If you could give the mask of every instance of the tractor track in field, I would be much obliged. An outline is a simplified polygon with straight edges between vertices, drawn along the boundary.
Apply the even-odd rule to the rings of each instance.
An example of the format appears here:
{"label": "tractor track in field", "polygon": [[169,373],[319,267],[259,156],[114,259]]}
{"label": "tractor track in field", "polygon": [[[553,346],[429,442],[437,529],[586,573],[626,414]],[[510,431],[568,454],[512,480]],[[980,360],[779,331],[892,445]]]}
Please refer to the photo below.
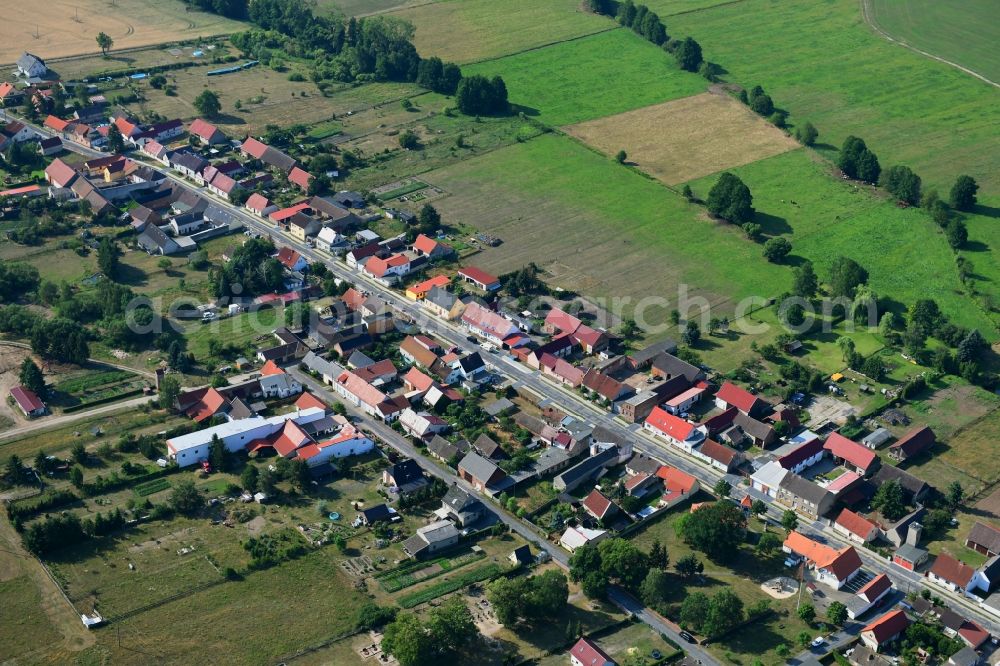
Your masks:
{"label": "tractor track in field", "polygon": [[1000,88],[1000,84],[972,70],[957,63],[915,47],[903,40],[893,37],[880,27],[872,17],[871,5],[870,4],[871,0],[860,0],[861,10],[864,21],[878,35],[890,42],[901,46],[914,52],[929,58],[948,65],[957,69],[995,87]]}

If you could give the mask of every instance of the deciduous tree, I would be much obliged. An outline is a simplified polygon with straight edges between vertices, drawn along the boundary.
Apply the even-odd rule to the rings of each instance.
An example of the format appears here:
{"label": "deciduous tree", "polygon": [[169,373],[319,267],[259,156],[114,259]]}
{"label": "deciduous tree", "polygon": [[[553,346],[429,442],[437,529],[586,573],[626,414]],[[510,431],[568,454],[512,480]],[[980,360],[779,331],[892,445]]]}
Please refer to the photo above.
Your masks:
{"label": "deciduous tree", "polygon": [[710,190],[706,202],[708,210],[716,216],[736,224],[742,224],[752,221],[754,214],[751,192],[739,177],[726,171],[719,178]]}
{"label": "deciduous tree", "polygon": [[951,206],[957,210],[964,211],[968,211],[973,209],[977,202],[977,194],[979,187],[975,180],[971,176],[963,175],[958,177],[951,189],[949,199]]}

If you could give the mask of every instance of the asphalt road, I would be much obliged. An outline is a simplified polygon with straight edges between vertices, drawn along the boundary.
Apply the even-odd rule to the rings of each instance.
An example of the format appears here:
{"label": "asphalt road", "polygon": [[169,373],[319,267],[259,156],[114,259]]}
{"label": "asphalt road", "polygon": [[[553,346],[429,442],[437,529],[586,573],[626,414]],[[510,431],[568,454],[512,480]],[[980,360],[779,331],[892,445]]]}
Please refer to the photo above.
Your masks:
{"label": "asphalt road", "polygon": [[[635,425],[630,425],[562,386],[543,378],[540,374],[518,363],[508,356],[499,354],[485,354],[484,358],[498,371],[505,373],[514,383],[516,388],[529,390],[543,400],[558,404],[563,411],[630,437],[635,443],[635,450],[650,454],[698,478],[703,487],[710,489],[722,475],[716,470],[676,450]],[[468,346],[465,331],[454,324],[430,315],[423,307],[360,272],[354,271],[330,255],[299,242],[267,222],[215,195],[205,188],[193,184],[157,163],[147,162],[179,185],[230,209],[248,227],[298,251],[311,262],[323,262],[333,274],[379,296],[396,310],[417,322],[426,331],[455,346]],[[927,587],[996,635],[1000,633],[1000,624],[962,596],[940,587],[925,585],[921,575],[898,567],[862,548],[857,549],[865,565],[878,573],[885,572],[904,593]],[[810,526],[810,533],[821,535],[828,543],[847,545],[827,524],[815,523]],[[106,155],[69,142],[63,142],[68,149],[90,157]],[[51,136],[50,132],[32,124],[35,130],[44,136]],[[779,515],[783,510],[774,507],[768,497],[764,499]]]}

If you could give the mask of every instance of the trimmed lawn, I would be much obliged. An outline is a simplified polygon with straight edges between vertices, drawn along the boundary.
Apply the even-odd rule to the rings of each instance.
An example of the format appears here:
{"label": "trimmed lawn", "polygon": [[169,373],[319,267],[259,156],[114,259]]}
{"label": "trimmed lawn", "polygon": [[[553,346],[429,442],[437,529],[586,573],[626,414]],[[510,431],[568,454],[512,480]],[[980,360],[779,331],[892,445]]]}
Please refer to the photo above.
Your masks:
{"label": "trimmed lawn", "polygon": [[578,0],[506,0],[502,3],[491,0],[445,0],[393,11],[391,15],[411,22],[416,29],[414,43],[422,57],[437,56],[446,61],[465,63],[517,53],[532,48],[608,29],[614,25],[604,17],[583,11]]}
{"label": "trimmed lawn", "polygon": [[262,342],[269,339],[273,340],[272,332],[279,321],[283,321],[283,312],[282,308],[266,307],[259,310],[241,313],[233,317],[226,317],[205,323],[200,320],[182,323],[188,343],[188,350],[195,354],[196,358],[202,359],[208,356],[208,345],[210,340],[214,339],[224,344],[245,345],[255,342]]}
{"label": "trimmed lawn", "polygon": [[620,28],[599,34],[463,68],[464,74],[501,75],[506,83],[511,103],[549,125],[563,125],[593,119],[703,92],[709,85],[703,78],[680,70],[670,55],[626,29]]}
{"label": "trimmed lawn", "polygon": [[692,35],[702,46],[707,59],[720,64],[729,72],[727,79],[748,88],[761,84],[779,107],[790,111],[793,124],[809,120],[818,128],[823,145],[838,148],[848,134],[861,136],[878,155],[883,166],[906,163],[924,178],[924,184],[946,191],[959,173],[970,173],[993,195],[1000,187],[1000,139],[995,130],[1000,121],[1000,91],[955,69],[888,42],[865,25],[857,0],[747,0],[675,17],[666,26],[672,35]]}

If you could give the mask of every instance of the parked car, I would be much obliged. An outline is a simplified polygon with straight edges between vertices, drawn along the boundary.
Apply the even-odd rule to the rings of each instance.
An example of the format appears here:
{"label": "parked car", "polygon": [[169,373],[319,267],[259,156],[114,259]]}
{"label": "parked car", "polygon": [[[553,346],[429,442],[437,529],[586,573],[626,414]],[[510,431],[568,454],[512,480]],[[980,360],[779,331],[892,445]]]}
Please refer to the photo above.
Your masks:
{"label": "parked car", "polygon": [[697,642],[692,635],[685,631],[681,631],[679,634],[680,637],[687,642],[692,644],[696,644]]}

